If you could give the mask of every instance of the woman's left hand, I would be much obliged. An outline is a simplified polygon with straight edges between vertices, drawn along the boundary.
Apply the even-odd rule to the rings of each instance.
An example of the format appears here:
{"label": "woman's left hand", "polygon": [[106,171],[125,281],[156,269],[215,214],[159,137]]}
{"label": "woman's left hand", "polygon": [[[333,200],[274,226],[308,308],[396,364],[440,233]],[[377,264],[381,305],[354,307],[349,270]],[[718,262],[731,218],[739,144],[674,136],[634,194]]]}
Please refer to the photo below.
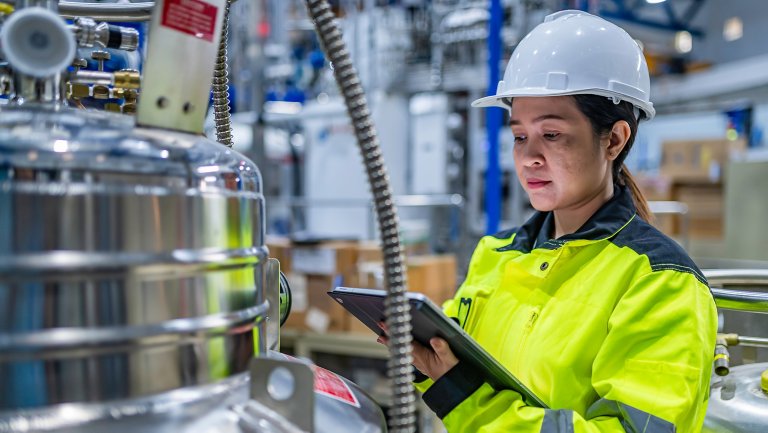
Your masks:
{"label": "woman's left hand", "polygon": [[[426,347],[418,342],[413,342],[412,347],[413,365],[421,372],[433,380],[439,379],[452,368],[458,364],[458,360],[451,350],[448,344],[444,339],[435,337],[430,340],[430,347]],[[388,338],[384,336],[379,336],[377,342],[388,345]],[[386,332],[386,327],[383,322],[378,325]]]}

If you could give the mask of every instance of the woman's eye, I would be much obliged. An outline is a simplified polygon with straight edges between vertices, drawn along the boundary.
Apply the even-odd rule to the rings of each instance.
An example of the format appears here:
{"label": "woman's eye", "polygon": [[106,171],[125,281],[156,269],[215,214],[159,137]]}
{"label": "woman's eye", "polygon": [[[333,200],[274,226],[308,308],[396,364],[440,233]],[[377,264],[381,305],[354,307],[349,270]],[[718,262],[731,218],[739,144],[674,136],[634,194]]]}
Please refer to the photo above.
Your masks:
{"label": "woman's eye", "polygon": [[544,136],[544,138],[550,141],[553,141],[558,139],[560,135],[559,133],[545,133]]}
{"label": "woman's eye", "polygon": [[514,143],[517,144],[523,143],[527,138],[528,137],[524,136],[520,135],[521,136],[515,136],[514,139]]}

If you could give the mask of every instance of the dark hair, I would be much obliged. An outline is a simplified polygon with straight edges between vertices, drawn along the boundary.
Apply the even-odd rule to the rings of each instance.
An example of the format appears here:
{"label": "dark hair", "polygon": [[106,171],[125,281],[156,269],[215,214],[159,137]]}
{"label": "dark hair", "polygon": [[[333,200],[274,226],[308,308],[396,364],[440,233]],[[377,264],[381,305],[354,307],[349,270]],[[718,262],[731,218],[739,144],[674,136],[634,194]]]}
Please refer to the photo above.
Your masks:
{"label": "dark hair", "polygon": [[647,201],[624,163],[627,155],[631,149],[637,133],[639,120],[636,116],[634,105],[626,101],[615,104],[611,98],[595,95],[579,94],[573,96],[580,111],[588,118],[597,137],[602,137],[611,131],[615,123],[622,120],[628,122],[631,132],[630,137],[621,152],[614,161],[613,168],[613,177],[615,181],[629,188],[638,214],[644,221],[651,222],[652,217]]}

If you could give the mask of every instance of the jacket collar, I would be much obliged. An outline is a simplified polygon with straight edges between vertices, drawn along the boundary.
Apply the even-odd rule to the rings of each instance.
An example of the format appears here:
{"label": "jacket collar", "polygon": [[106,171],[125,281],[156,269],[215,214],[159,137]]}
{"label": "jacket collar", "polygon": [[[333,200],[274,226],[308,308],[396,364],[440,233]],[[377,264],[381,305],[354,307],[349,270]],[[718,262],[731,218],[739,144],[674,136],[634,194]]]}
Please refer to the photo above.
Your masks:
{"label": "jacket collar", "polygon": [[498,248],[497,251],[504,251],[515,250],[529,253],[534,247],[539,248],[555,249],[570,241],[578,240],[595,241],[611,238],[619,232],[635,215],[636,211],[631,194],[626,186],[614,185],[614,196],[602,206],[575,232],[556,239],[550,239],[549,235],[552,231],[554,223],[554,212],[537,212],[517,230],[511,244]]}

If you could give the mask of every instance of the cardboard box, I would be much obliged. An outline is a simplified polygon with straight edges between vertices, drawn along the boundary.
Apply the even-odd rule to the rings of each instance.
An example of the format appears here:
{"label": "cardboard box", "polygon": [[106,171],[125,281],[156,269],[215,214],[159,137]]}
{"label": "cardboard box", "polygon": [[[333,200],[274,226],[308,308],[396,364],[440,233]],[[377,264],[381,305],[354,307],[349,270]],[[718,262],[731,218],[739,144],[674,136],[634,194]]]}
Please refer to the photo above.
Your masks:
{"label": "cardboard box", "polygon": [[325,241],[316,243],[293,243],[290,249],[291,274],[287,275],[292,292],[293,303],[291,313],[284,326],[291,329],[319,332],[344,332],[347,328],[349,317],[345,310],[328,296],[326,292],[337,286],[354,286],[358,284],[357,271],[358,243],[351,241]]}
{"label": "cardboard box", "polygon": [[[723,216],[724,212],[723,186],[719,184],[695,183],[679,183],[674,186],[674,196],[676,200],[685,203],[688,207],[688,236],[692,239],[722,239],[724,234]],[[678,223],[678,233],[683,234],[682,220]]]}
{"label": "cardboard box", "polygon": [[662,143],[662,157],[660,167],[660,173],[672,181],[704,181],[719,182],[723,177],[723,170],[733,155],[746,151],[746,144],[745,140],[703,139],[702,140],[670,141]]}
{"label": "cardboard box", "polygon": [[265,243],[269,251],[269,257],[277,259],[280,263],[280,268],[283,273],[287,274],[291,272],[291,243],[290,239],[284,237],[268,236]]}
{"label": "cardboard box", "polygon": [[375,262],[383,262],[383,253],[379,241],[361,241],[358,245],[358,263]]}
{"label": "cardboard box", "polygon": [[347,332],[349,321],[351,316],[329,296],[326,292],[337,286],[347,284],[342,281],[340,276],[291,274],[288,278],[291,285],[293,301],[291,312],[284,326],[284,328],[322,333],[329,332]]}
{"label": "cardboard box", "polygon": [[316,244],[294,244],[291,250],[291,267],[293,272],[306,274],[329,275],[352,275],[356,273],[358,252],[358,246],[357,242],[347,241],[329,241]]}
{"label": "cardboard box", "polygon": [[[409,257],[406,259],[408,286],[409,291],[425,293],[438,306],[454,296],[457,286],[456,276],[457,272],[455,255],[430,255]],[[383,264],[379,262],[366,262],[361,265],[358,280],[360,287],[384,289],[383,274]],[[370,330],[356,319],[350,315],[347,331],[354,333],[372,334]]]}

